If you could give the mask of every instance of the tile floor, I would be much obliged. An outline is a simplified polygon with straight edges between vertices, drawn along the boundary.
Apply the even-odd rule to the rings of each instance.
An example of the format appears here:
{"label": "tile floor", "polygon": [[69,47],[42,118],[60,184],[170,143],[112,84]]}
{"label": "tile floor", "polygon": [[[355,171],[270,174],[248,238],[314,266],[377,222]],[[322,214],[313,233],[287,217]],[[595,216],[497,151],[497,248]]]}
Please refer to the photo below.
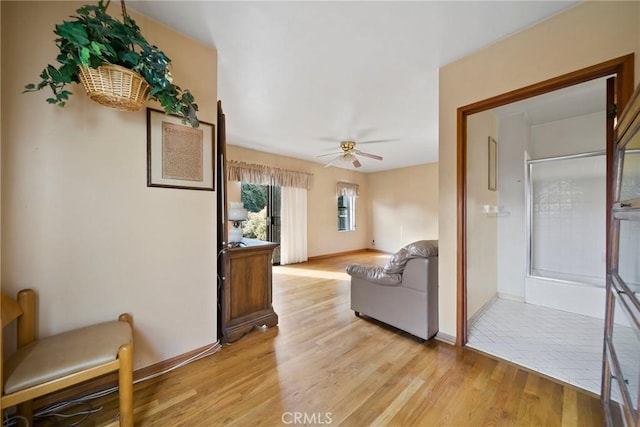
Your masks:
{"label": "tile floor", "polygon": [[[523,366],[549,376],[595,393],[600,395],[604,324],[603,320],[535,305],[498,298],[469,329],[468,346]],[[622,328],[618,339],[638,343],[630,328]],[[637,362],[637,344],[628,346],[632,353],[621,358]]]}

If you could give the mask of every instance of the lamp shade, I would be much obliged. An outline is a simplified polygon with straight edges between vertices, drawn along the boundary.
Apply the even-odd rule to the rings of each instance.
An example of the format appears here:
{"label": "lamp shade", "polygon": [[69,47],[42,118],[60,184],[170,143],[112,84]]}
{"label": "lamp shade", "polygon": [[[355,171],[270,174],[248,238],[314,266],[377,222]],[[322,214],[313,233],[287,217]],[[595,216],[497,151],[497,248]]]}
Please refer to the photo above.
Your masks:
{"label": "lamp shade", "polygon": [[227,215],[227,219],[230,221],[244,221],[248,219],[248,213],[246,209],[244,209],[242,202],[230,202]]}

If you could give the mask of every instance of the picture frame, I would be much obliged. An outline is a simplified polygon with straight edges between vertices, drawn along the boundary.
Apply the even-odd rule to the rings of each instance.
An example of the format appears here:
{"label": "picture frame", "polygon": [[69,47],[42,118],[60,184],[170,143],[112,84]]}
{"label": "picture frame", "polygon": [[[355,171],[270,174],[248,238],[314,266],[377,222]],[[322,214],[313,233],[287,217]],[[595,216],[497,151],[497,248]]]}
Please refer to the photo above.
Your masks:
{"label": "picture frame", "polygon": [[199,127],[195,128],[182,123],[182,118],[151,108],[147,108],[147,187],[155,187],[214,191],[215,161],[215,128],[213,124],[201,121]]}
{"label": "picture frame", "polygon": [[497,191],[497,141],[489,135],[488,140],[488,190],[493,191]]}

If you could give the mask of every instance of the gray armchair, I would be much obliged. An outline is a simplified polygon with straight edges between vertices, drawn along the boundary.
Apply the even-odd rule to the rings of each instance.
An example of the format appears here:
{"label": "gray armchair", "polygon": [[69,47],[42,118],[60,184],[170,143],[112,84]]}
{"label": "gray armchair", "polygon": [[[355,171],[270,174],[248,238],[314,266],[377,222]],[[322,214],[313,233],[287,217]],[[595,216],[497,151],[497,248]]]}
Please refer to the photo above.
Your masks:
{"label": "gray armchair", "polygon": [[404,247],[392,256],[384,267],[355,264],[347,265],[347,272],[351,277],[351,307],[357,316],[363,314],[416,336],[420,342],[432,337],[438,332],[438,240],[423,240],[414,242]]}

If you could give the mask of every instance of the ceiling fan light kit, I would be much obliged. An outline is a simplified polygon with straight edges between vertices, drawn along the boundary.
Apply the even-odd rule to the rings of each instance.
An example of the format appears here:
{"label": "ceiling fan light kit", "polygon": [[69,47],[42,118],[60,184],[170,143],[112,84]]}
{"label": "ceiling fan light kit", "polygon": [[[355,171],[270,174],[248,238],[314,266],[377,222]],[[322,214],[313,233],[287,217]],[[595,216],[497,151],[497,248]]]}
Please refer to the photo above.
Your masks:
{"label": "ceiling fan light kit", "polygon": [[340,146],[346,153],[346,151],[350,151],[354,149],[356,144],[355,141],[347,140],[340,142]]}

